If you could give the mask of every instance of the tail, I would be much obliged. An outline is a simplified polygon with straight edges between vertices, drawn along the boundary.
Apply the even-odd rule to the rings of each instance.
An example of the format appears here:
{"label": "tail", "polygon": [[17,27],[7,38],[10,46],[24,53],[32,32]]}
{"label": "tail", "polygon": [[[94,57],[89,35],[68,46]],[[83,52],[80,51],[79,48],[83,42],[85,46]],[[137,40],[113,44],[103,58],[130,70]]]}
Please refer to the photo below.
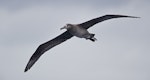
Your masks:
{"label": "tail", "polygon": [[91,34],[89,40],[93,41],[94,43],[97,39],[93,36],[95,36],[95,34]]}
{"label": "tail", "polygon": [[97,40],[91,38],[88,40],[92,40],[90,41],[94,42]]}

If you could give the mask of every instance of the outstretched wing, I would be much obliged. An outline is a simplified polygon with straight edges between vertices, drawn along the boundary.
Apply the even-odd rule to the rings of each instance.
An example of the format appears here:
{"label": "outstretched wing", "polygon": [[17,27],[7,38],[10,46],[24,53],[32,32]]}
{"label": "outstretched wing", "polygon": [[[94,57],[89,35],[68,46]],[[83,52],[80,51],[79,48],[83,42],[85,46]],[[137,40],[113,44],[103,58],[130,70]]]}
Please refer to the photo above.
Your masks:
{"label": "outstretched wing", "polygon": [[120,15],[106,15],[99,17],[85,22],[78,25],[80,26],[86,29],[87,29],[98,23],[109,19],[116,18],[126,17],[133,18],[139,18],[137,17],[132,16]]}
{"label": "outstretched wing", "polygon": [[25,72],[29,70],[39,58],[43,53],[57,45],[67,40],[68,39],[69,39],[74,36],[72,35],[67,31],[65,32],[53,39],[40,45],[35,52],[31,57],[24,71]]}

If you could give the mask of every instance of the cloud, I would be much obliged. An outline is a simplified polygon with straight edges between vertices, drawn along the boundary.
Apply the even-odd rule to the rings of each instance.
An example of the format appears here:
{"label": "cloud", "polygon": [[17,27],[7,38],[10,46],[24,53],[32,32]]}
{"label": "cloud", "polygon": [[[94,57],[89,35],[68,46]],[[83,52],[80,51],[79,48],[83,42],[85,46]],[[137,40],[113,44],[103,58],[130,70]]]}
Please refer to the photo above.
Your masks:
{"label": "cloud", "polygon": [[[150,65],[149,54],[150,43],[149,32],[149,20],[150,16],[147,16],[150,14],[149,7],[149,0],[111,0],[96,0],[88,1],[82,0],[68,1],[70,0],[56,1],[58,0],[53,1],[49,0],[50,1],[18,0],[1,0],[0,3],[0,34],[1,38],[0,42],[1,54],[0,60],[1,66],[2,64],[0,74],[5,76],[1,76],[5,80],[12,79],[16,80],[25,79],[31,80],[51,79],[55,80],[59,79],[64,80],[91,79],[99,79],[108,80],[112,79],[131,80],[140,80],[142,79],[149,80],[149,69]],[[79,39],[75,37],[45,53],[33,67],[28,73],[22,73],[29,58],[38,46],[38,45],[55,37],[64,31],[59,31],[59,28],[63,26],[67,23],[72,23],[74,24],[86,21],[87,20],[104,15],[105,14],[122,14],[142,17],[139,19],[125,19],[127,18],[109,20],[96,25],[88,30],[96,35],[98,41],[94,43],[83,39]]]}
{"label": "cloud", "polygon": [[74,1],[66,0],[61,1],[55,0],[56,1],[48,0],[37,1],[35,0],[1,0],[0,2],[0,6],[4,8],[9,9],[11,11],[20,9],[33,6],[38,5],[45,5],[56,6],[63,7],[67,6],[65,7],[78,6],[82,6],[80,7],[85,6],[92,7],[97,8],[95,7],[99,8],[102,7],[106,7],[107,9],[107,7],[122,6],[127,4],[131,1],[129,0],[104,0],[98,1],[100,0],[93,0],[91,1],[87,0],[89,1],[85,0],[78,0]]}

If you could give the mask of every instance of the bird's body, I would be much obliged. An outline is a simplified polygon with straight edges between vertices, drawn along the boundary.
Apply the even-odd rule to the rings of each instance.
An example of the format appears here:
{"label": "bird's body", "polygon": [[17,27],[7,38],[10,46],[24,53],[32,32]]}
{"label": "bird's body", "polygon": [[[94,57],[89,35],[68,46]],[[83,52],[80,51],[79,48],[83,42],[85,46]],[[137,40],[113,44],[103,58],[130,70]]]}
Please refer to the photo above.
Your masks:
{"label": "bird's body", "polygon": [[89,33],[87,29],[98,23],[109,19],[116,18],[126,17],[131,18],[139,18],[137,17],[130,16],[120,15],[104,15],[104,16],[93,19],[80,24],[75,24],[77,25],[72,24],[68,24],[60,29],[67,29],[67,31],[66,31],[60,35],[55,38],[40,45],[35,52],[31,57],[25,69],[25,72],[31,68],[34,64],[40,57],[40,56],[48,50],[65,41],[69,39],[74,36],[81,38],[86,38],[84,39],[90,40],[94,42],[97,39],[93,36],[95,36],[95,34]]}
{"label": "bird's body", "polygon": [[67,29],[67,31],[70,31],[68,32],[74,36],[81,38],[89,39],[93,39],[91,38],[96,39],[94,41],[97,39],[95,38],[94,38],[94,34],[89,33],[87,29],[83,28],[78,25],[72,24],[67,24],[67,25],[61,28],[62,29]]}
{"label": "bird's body", "polygon": [[81,27],[77,26],[79,25],[70,24],[65,25],[70,27],[72,28],[67,29],[71,34],[75,36],[80,38],[84,38],[86,36],[83,36],[90,33],[85,29]]}

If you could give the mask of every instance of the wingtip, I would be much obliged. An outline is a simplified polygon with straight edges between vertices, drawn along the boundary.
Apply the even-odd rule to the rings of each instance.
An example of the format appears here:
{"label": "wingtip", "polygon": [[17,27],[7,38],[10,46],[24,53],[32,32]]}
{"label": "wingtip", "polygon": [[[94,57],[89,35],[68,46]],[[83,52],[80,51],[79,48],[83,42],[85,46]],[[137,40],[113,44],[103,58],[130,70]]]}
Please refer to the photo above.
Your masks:
{"label": "wingtip", "polygon": [[136,18],[140,18],[142,17],[131,16],[125,15],[113,14],[107,14],[104,16],[118,16],[125,17]]}
{"label": "wingtip", "polygon": [[33,58],[33,56],[32,56],[26,66],[24,72],[27,72],[35,63],[38,59],[39,58]]}
{"label": "wingtip", "polygon": [[26,67],[24,71],[25,72],[26,72],[30,69]]}
{"label": "wingtip", "polygon": [[26,68],[24,71],[25,72],[27,72]]}
{"label": "wingtip", "polygon": [[142,17],[130,16],[128,17],[135,18],[140,18]]}
{"label": "wingtip", "polygon": [[30,60],[26,66],[24,70],[24,72],[27,72],[33,65],[34,64],[32,60]]}

